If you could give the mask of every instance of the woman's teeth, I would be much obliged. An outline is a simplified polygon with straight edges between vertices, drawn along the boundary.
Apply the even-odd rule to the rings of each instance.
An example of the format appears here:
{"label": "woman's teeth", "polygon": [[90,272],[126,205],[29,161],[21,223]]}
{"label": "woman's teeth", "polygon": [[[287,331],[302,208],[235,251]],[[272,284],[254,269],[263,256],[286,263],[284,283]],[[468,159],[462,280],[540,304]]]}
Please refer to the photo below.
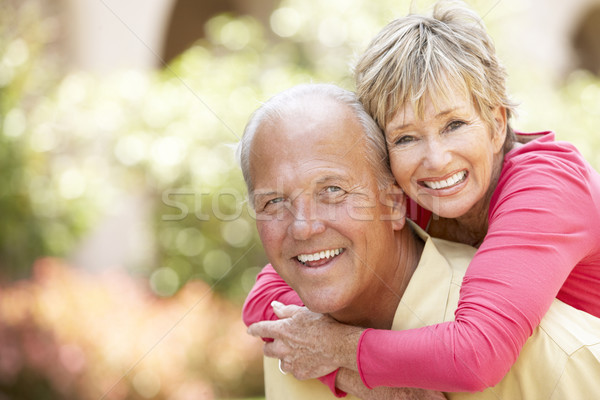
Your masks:
{"label": "woman's teeth", "polygon": [[327,250],[310,254],[301,254],[297,256],[298,260],[303,263],[310,261],[317,261],[326,258],[328,259],[336,256],[343,252],[343,248],[340,248],[332,250]]}
{"label": "woman's teeth", "polygon": [[423,184],[427,187],[433,189],[444,189],[452,186],[464,180],[466,176],[466,171],[462,171],[453,175],[446,180],[436,181],[423,181]]}

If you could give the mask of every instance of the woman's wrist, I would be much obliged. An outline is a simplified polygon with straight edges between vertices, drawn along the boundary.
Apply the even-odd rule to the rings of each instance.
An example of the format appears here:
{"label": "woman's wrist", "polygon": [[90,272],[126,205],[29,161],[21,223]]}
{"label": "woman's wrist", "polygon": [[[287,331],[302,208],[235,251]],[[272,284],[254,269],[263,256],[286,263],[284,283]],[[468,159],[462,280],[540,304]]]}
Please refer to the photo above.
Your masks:
{"label": "woman's wrist", "polygon": [[358,372],[357,357],[358,344],[365,329],[347,325],[343,325],[342,331],[335,334],[337,339],[337,345],[334,347],[335,351],[335,360],[339,367]]}

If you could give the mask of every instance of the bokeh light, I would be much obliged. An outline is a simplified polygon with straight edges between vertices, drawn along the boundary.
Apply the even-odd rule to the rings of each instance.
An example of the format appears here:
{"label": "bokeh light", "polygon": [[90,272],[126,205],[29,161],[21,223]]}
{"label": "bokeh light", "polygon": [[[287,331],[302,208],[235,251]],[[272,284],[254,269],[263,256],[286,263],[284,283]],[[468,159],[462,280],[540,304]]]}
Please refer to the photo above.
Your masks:
{"label": "bokeh light", "polygon": [[231,267],[232,263],[230,255],[224,251],[219,249],[209,251],[204,257],[203,262],[204,271],[208,274],[208,276],[216,280],[223,277],[228,271]]}
{"label": "bokeh light", "polygon": [[284,7],[280,7],[273,12],[270,17],[270,25],[272,30],[278,35],[285,38],[294,36],[299,30],[302,23],[301,16],[294,8]]}
{"label": "bokeh light", "polygon": [[150,277],[150,285],[152,289],[157,295],[164,296],[170,296],[174,294],[179,288],[180,282],[178,274],[172,269],[167,267],[163,267],[155,270]]}

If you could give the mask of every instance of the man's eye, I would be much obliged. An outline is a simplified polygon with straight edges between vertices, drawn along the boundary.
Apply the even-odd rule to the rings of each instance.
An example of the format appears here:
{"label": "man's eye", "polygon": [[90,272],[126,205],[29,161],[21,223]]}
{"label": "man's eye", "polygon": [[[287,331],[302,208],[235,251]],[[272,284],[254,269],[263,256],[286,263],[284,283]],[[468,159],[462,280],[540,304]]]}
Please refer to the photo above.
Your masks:
{"label": "man's eye", "polygon": [[269,209],[274,210],[276,209],[277,204],[285,202],[283,197],[277,197],[266,201],[263,206],[263,210],[268,211]]}
{"label": "man's eye", "polygon": [[266,202],[266,206],[283,202],[283,197],[279,197],[272,199]]}
{"label": "man's eye", "polygon": [[338,186],[327,186],[325,189],[326,192],[331,193],[341,192],[343,190]]}

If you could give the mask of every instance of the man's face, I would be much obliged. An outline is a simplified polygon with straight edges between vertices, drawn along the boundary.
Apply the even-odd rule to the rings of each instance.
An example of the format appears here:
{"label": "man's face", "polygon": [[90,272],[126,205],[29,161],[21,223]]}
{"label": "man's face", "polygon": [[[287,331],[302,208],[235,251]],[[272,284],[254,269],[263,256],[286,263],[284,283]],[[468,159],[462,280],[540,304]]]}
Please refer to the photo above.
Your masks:
{"label": "man's face", "polygon": [[298,293],[305,304],[313,311],[341,315],[360,304],[373,304],[390,274],[398,273],[391,267],[398,264],[394,231],[401,228],[405,221],[393,212],[399,213],[398,208],[391,208],[390,196],[378,190],[375,172],[366,159],[365,135],[360,124],[347,106],[314,96],[301,102],[297,108],[277,121],[263,124],[253,139],[250,158],[250,172],[254,185],[253,198],[257,216],[257,228],[268,258],[282,278]]}

